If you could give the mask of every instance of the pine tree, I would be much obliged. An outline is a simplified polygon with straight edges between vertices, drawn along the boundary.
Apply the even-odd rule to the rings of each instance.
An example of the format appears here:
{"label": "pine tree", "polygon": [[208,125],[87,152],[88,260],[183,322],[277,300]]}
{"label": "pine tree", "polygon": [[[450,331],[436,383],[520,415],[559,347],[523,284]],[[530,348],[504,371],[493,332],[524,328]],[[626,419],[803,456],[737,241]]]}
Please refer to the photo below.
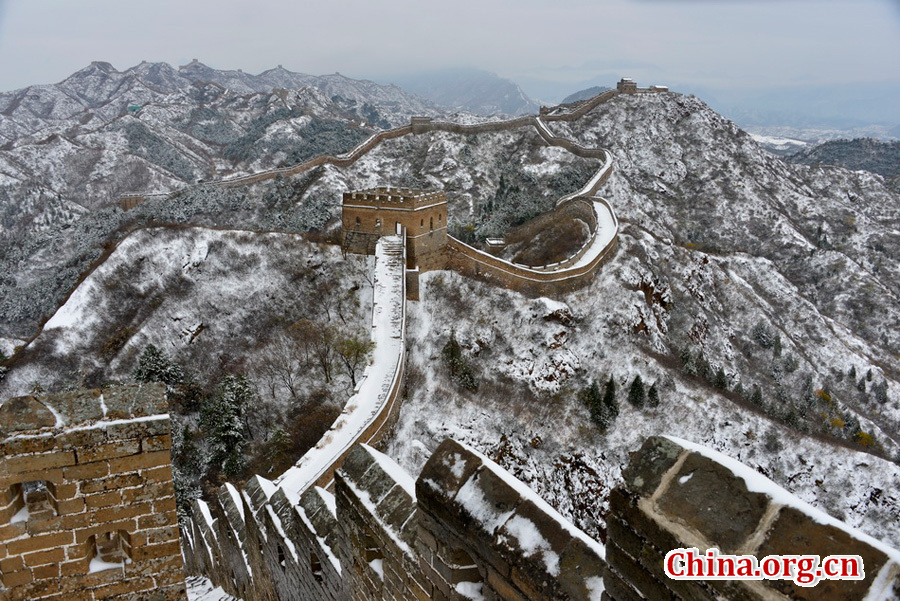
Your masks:
{"label": "pine tree", "polygon": [[580,400],[589,410],[591,419],[596,425],[602,429],[606,428],[608,424],[604,418],[602,399],[599,388],[596,381],[592,381],[590,385],[581,391],[579,395]]}
{"label": "pine tree", "polygon": [[174,363],[159,349],[152,344],[148,344],[138,359],[138,364],[132,376],[139,382],[161,382],[172,388],[184,381],[184,375],[180,367]]}
{"label": "pine tree", "polygon": [[658,407],[660,403],[660,399],[658,389],[656,383],[654,382],[649,389],[648,394],[648,402],[651,407]]}
{"label": "pine tree", "polygon": [[603,400],[603,405],[608,408],[615,407],[615,415],[618,415],[618,402],[616,398],[616,385],[613,376],[610,376],[605,388]]}
{"label": "pine tree", "polygon": [[628,400],[630,404],[637,408],[642,408],[646,399],[646,394],[643,382],[639,374],[638,373],[633,380],[629,389],[628,396]]}
{"label": "pine tree", "polygon": [[713,381],[713,385],[717,388],[721,390],[728,390],[728,379],[726,374],[722,366],[719,366],[715,374]]}
{"label": "pine tree", "polygon": [[750,397],[750,401],[756,405],[761,407],[763,404],[762,392],[758,384],[755,384]]}
{"label": "pine tree", "polygon": [[204,403],[202,419],[207,433],[210,447],[210,462],[213,469],[231,477],[238,475],[246,464],[245,450],[247,445],[246,434],[246,410],[255,400],[256,396],[245,376],[228,374],[224,379],[216,396]]}
{"label": "pine tree", "polygon": [[442,350],[442,357],[445,363],[448,367],[452,378],[459,387],[475,393],[478,389],[478,383],[473,369],[470,363],[462,353],[462,349],[455,337],[455,331],[452,331],[450,338]]}

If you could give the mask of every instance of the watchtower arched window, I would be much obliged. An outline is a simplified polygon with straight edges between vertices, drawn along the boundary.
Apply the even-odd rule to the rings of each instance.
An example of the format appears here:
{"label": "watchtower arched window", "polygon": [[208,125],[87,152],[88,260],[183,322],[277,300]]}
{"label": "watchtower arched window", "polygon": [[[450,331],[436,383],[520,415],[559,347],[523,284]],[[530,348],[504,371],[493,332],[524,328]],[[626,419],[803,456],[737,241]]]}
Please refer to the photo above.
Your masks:
{"label": "watchtower arched window", "polygon": [[362,227],[361,226],[361,219],[358,215],[355,219],[355,224],[356,228]]}
{"label": "watchtower arched window", "polygon": [[382,226],[382,220],[380,219],[376,219],[375,226],[377,228],[381,228]]}
{"label": "watchtower arched window", "polygon": [[433,230],[434,228],[434,221],[432,216],[430,219],[430,230]]}

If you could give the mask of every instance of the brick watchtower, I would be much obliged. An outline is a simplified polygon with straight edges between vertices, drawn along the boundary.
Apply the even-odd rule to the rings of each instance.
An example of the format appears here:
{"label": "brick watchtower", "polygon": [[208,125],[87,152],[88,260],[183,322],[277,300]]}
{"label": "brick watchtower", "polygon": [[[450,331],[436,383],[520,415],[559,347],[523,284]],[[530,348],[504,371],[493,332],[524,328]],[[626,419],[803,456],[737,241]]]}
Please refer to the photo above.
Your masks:
{"label": "brick watchtower", "polygon": [[159,384],[76,392],[39,397],[26,396],[10,399],[0,406],[0,584],[0,600],[87,601],[130,599],[153,601],[186,601],[183,562],[180,549],[170,456],[171,439],[165,389]]}
{"label": "brick watchtower", "polygon": [[407,268],[418,267],[420,271],[443,269],[446,263],[444,252],[447,242],[447,201],[444,192],[379,187],[366,190],[344,193],[342,209],[343,249],[348,252],[363,254],[374,254],[375,244],[379,236],[398,234],[398,226],[406,229],[407,253]]}

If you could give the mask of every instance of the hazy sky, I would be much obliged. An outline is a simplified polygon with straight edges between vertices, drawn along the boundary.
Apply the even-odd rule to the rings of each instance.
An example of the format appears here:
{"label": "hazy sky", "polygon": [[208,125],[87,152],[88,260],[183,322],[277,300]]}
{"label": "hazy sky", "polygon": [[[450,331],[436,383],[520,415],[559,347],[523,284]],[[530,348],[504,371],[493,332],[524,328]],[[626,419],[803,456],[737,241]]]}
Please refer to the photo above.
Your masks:
{"label": "hazy sky", "polygon": [[900,81],[900,2],[894,0],[554,0],[460,0],[433,2],[426,0],[243,1],[229,0],[0,0],[0,91],[60,80],[94,60],[106,60],[121,70],[143,61],[165,61],[177,66],[196,58],[211,66],[257,72],[281,64],[290,70],[318,74],[338,71],[352,77],[379,78],[416,70],[463,66],[483,68],[530,86],[541,80],[577,83],[594,79],[630,75],[645,83],[663,83],[714,87]]}

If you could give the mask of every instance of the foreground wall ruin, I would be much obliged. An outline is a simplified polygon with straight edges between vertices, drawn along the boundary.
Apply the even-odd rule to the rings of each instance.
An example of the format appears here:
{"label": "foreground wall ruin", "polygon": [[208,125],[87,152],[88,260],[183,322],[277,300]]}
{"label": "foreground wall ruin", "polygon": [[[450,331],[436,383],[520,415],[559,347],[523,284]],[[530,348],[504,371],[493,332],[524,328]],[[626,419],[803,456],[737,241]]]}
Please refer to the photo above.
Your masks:
{"label": "foreground wall ruin", "polygon": [[[899,598],[900,553],[812,509],[743,465],[695,444],[653,436],[633,455],[622,484],[612,492],[606,545],[590,539],[524,485],[486,457],[449,438],[437,448],[415,481],[387,456],[365,445],[356,446],[337,473],[334,494],[315,487],[297,498],[257,476],[241,491],[229,486],[212,503],[196,502],[191,528],[184,538],[188,572],[207,575],[225,590],[246,600],[506,600],[637,601],[643,599],[838,600]],[[675,581],[664,576],[661,563],[668,549],[694,546],[703,550],[714,545],[726,553],[783,554],[861,554],[866,564],[866,579],[859,581],[824,581],[809,590],[781,581]]]}
{"label": "foreground wall ruin", "polygon": [[10,399],[0,406],[0,598],[5,601],[34,600],[84,601],[130,599],[169,601],[186,599],[170,457],[171,440],[165,389],[161,384],[136,386]]}

